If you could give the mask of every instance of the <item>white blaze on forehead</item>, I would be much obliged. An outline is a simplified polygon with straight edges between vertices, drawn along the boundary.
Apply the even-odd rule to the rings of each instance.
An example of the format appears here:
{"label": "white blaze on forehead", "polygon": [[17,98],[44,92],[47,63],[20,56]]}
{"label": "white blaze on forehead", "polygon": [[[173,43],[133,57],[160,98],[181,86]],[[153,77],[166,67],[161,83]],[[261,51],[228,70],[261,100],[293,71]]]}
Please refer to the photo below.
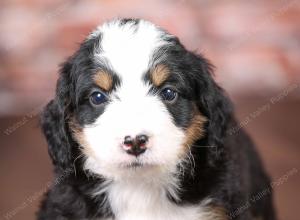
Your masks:
{"label": "white blaze on forehead", "polygon": [[113,69],[123,80],[129,77],[132,79],[133,77],[141,79],[142,74],[144,74],[148,67],[154,50],[167,43],[163,41],[162,36],[164,33],[153,24],[142,20],[136,25],[131,22],[121,25],[119,20],[107,23],[100,27],[97,32],[101,32],[102,36],[101,43],[101,51],[96,56],[98,59],[105,58],[109,63]]}

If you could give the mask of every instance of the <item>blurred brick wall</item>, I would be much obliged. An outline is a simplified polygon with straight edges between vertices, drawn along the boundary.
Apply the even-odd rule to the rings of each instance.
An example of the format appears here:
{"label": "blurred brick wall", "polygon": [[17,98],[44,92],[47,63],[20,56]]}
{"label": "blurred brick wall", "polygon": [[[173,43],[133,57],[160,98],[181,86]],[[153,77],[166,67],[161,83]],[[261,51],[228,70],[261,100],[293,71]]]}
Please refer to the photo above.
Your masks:
{"label": "blurred brick wall", "polygon": [[108,19],[116,17],[139,17],[147,19],[156,23],[179,37],[188,49],[203,53],[216,65],[216,78],[232,96],[253,94],[260,95],[284,89],[294,82],[300,82],[300,3],[296,0],[264,0],[242,1],[192,0],[101,0],[78,1],[44,0],[1,0],[0,6],[0,114],[14,114],[27,112],[39,108],[45,104],[53,94],[58,66],[65,58],[71,55],[78,46],[79,42],[97,25]]}

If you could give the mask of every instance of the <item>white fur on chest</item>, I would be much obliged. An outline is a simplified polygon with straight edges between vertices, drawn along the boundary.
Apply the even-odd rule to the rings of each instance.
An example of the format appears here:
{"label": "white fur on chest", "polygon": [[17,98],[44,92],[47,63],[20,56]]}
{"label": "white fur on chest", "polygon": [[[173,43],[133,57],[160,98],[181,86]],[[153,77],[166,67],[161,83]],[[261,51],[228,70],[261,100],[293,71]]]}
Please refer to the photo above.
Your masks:
{"label": "white fur on chest", "polygon": [[154,181],[135,184],[133,182],[127,181],[129,182],[115,183],[110,187],[108,194],[108,199],[110,203],[112,210],[116,217],[116,220],[164,220],[168,219],[173,220],[183,220],[181,219],[195,220],[208,219],[204,218],[207,214],[204,207],[200,205],[198,206],[179,206],[173,203],[167,198],[166,191],[158,184]]}

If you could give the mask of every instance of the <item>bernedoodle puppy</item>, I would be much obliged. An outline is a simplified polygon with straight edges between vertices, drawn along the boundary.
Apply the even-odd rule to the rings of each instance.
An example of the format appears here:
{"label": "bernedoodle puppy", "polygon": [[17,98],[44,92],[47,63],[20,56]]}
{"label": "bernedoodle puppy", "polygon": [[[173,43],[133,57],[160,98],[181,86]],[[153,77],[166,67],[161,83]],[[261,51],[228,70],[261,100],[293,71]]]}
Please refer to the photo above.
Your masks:
{"label": "bernedoodle puppy", "polygon": [[[138,19],[116,19],[100,26],[86,38],[77,52],[66,61],[61,68],[55,97],[46,107],[42,115],[42,128],[49,146],[49,153],[54,164],[56,177],[64,176],[50,188],[43,201],[38,216],[38,220],[75,220],[79,219],[122,220],[225,220],[229,219],[250,220],[275,220],[270,182],[251,141],[242,129],[231,131],[238,126],[233,114],[231,103],[222,90],[212,78],[213,67],[204,57],[189,51],[181,44],[178,38],[149,22]],[[253,203],[251,198],[262,191],[268,191]]]}

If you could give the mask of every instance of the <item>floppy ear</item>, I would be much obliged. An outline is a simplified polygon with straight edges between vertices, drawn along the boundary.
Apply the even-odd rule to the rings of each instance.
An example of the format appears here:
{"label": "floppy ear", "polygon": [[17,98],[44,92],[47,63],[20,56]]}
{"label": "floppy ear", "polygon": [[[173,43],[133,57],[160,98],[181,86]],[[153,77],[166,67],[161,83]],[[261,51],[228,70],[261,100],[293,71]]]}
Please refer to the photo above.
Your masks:
{"label": "floppy ear", "polygon": [[41,118],[42,129],[48,143],[48,151],[54,165],[57,167],[65,169],[71,165],[71,160],[72,156],[71,152],[70,135],[67,124],[69,110],[70,101],[68,80],[66,78],[68,74],[67,71],[69,71],[69,64],[66,63],[63,67],[61,71],[60,77],[57,83],[56,94],[55,98],[48,103],[43,112]]}
{"label": "floppy ear", "polygon": [[209,161],[213,163],[215,159],[217,160],[222,154],[224,152],[223,145],[224,139],[226,135],[226,132],[228,125],[232,119],[232,105],[229,99],[225,94],[222,88],[217,85],[213,78],[213,66],[204,58],[200,56],[193,55],[197,61],[197,65],[196,63],[198,73],[195,82],[196,83],[195,87],[197,99],[197,105],[200,111],[207,117],[206,136],[204,144],[208,146],[208,153]]}

